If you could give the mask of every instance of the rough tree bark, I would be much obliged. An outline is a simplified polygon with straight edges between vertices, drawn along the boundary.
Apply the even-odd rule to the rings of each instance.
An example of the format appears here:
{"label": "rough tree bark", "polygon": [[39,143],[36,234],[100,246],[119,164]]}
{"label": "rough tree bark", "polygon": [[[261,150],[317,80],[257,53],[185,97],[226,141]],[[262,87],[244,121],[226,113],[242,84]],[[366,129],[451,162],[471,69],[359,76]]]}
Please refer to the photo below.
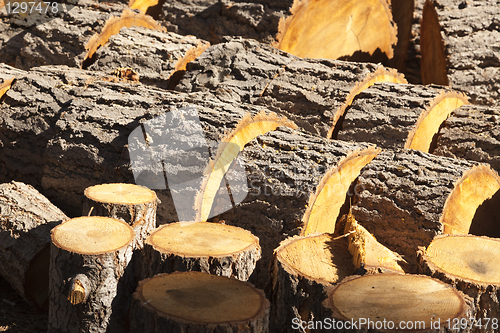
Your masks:
{"label": "rough tree bark", "polygon": [[48,309],[49,262],[50,230],[61,222],[68,219],[65,214],[56,207],[31,186],[16,182],[12,182],[0,185],[0,273],[25,300],[43,309]]}
{"label": "rough tree bark", "polygon": [[159,273],[171,273],[175,271],[199,271],[211,274],[233,278],[246,282],[254,270],[256,263],[260,258],[261,252],[258,238],[243,229],[225,224],[206,222],[178,222],[162,226],[153,232],[147,239],[143,253],[139,275],[143,278],[149,278]]}
{"label": "rough tree bark", "polygon": [[357,93],[375,81],[406,82],[402,76],[394,71],[386,71],[382,66],[329,60],[305,60],[251,40],[235,39],[222,44],[211,46],[199,57],[188,65],[186,73],[175,90],[186,92],[213,90],[217,94],[226,94],[242,102],[261,105],[286,116],[300,127],[314,134],[326,136],[332,126],[332,119],[338,119]]}
{"label": "rough tree bark", "polygon": [[105,217],[80,217],[69,220],[53,229],[50,259],[49,314],[48,332],[68,333],[99,332],[114,332],[119,333],[128,331],[126,317],[130,303],[130,296],[135,288],[133,273],[128,265],[132,257],[134,233],[132,227],[121,221]]}
{"label": "rough tree bark", "polygon": [[[421,38],[422,66],[422,80],[424,84],[432,83],[432,74],[438,71],[445,71],[450,84],[454,89],[468,93],[472,103],[493,105],[500,96],[499,90],[500,86],[497,79],[500,74],[500,58],[496,49],[500,42],[499,23],[497,19],[500,14],[500,8],[496,2],[484,1],[465,2],[460,0],[435,0],[428,2],[429,10],[425,11],[420,28],[429,30],[427,39]],[[432,42],[441,38],[445,56],[440,67],[432,69],[433,64],[438,62],[439,47],[431,47]],[[439,25],[432,24],[433,8],[437,14]]]}
{"label": "rough tree bark", "polygon": [[421,249],[418,253],[419,272],[441,280],[446,283],[450,284],[467,295],[473,300],[471,317],[476,319],[479,325],[473,326],[476,331],[488,333],[497,332],[499,328],[500,304],[498,297],[500,286],[500,282],[498,270],[495,264],[500,244],[497,238],[492,238],[469,235],[448,235],[436,237],[426,249]]}
{"label": "rough tree bark", "polygon": [[444,89],[438,86],[424,86],[383,83],[378,83],[360,93],[355,99],[342,118],[335,125],[338,129],[337,139],[348,141],[370,142],[384,148],[408,148],[417,149],[427,152],[432,152],[434,136],[438,134],[441,125],[452,111],[467,102],[466,96],[449,89]]}
{"label": "rough tree bark", "polygon": [[234,279],[197,272],[176,272],[171,274],[160,274],[142,281],[134,294],[134,298],[130,312],[132,332],[146,332],[157,333],[170,332],[174,333],[189,332],[212,333],[226,332],[239,333],[269,333],[269,302],[262,291],[245,282]]}
{"label": "rough tree bark", "polygon": [[[451,233],[467,234],[474,223],[474,215],[478,206],[494,195],[500,187],[500,179],[496,173],[487,166],[471,162],[440,157],[413,150],[398,150],[384,151],[368,164],[359,176],[352,211],[354,218],[371,233],[375,236],[377,240],[391,250],[403,255],[405,260],[409,263],[411,271],[416,271],[416,252],[419,246],[427,246],[436,234]],[[485,228],[492,232],[496,232],[496,226],[491,224]]]}
{"label": "rough tree bark", "polygon": [[438,134],[436,147],[434,154],[448,157],[465,159],[489,164],[498,172],[500,172],[500,133],[498,127],[500,120],[500,109],[497,107],[490,107],[475,105],[464,105],[453,112],[450,116],[443,124]]}

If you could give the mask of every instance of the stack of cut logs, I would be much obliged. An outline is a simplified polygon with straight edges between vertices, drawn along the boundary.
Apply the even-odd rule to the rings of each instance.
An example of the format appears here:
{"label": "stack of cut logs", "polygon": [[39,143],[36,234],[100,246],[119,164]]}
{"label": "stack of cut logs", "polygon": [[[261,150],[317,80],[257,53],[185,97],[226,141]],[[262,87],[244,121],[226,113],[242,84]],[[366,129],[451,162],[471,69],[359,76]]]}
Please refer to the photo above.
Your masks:
{"label": "stack of cut logs", "polygon": [[[0,274],[33,306],[48,312],[48,333],[222,332],[243,333],[424,331],[429,332],[498,332],[500,328],[500,109],[494,106],[500,97],[500,6],[495,1],[429,0],[257,0],[253,1],[137,0],[129,3],[76,0],[40,16],[9,14],[10,1],[0,2],[0,254]],[[190,120],[192,125],[174,128],[176,123]],[[168,140],[176,140],[173,153]]]}

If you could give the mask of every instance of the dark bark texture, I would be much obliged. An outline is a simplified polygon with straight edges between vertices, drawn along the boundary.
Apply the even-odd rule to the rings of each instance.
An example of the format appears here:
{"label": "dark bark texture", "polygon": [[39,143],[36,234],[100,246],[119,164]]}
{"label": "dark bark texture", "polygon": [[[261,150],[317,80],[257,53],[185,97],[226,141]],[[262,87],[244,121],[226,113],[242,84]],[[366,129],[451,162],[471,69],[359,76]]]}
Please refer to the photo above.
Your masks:
{"label": "dark bark texture", "polygon": [[409,264],[412,271],[416,271],[416,252],[419,246],[428,246],[435,235],[441,234],[444,226],[439,222],[447,198],[453,190],[456,182],[473,166],[471,162],[440,157],[414,150],[388,150],[381,153],[361,172],[357,182],[357,190],[352,208],[352,212],[356,220],[368,230],[381,244],[402,255]]}
{"label": "dark bark texture", "polygon": [[493,169],[500,173],[500,132],[499,128],[500,120],[500,109],[496,107],[491,107],[475,105],[464,105],[452,113],[448,119],[444,122],[437,139],[437,146],[433,154],[454,158],[458,158],[490,164]]}
{"label": "dark bark texture", "polygon": [[326,136],[331,127],[335,112],[345,104],[346,98],[357,83],[381,66],[372,64],[365,64],[319,59],[301,59],[267,45],[250,40],[235,39],[208,48],[202,55],[188,65],[186,73],[176,89],[183,92],[206,91],[223,91],[242,102],[266,106],[271,110],[286,116],[300,127],[311,133]]}
{"label": "dark bark texture", "polygon": [[142,84],[151,85],[163,89],[167,89],[171,83],[169,79],[173,73],[178,60],[184,57],[187,51],[200,45],[206,44],[205,41],[198,39],[193,36],[182,36],[171,32],[167,32],[139,27],[132,27],[130,28],[122,28],[119,34],[113,35],[106,44],[98,49],[91,62],[86,68],[90,70],[111,73],[118,68],[132,68],[139,76],[139,80]]}
{"label": "dark bark texture", "polygon": [[437,11],[442,30],[441,31],[445,47],[445,51],[448,58],[448,76],[450,84],[454,89],[462,91],[469,95],[472,103],[493,105],[500,97],[500,84],[498,80],[500,73],[500,55],[497,48],[500,43],[500,1],[476,1],[446,0],[435,0],[434,5]]}
{"label": "dark bark texture", "polygon": [[41,308],[48,309],[48,292],[50,231],[54,227],[64,220],[68,219],[65,214],[52,204],[35,189],[31,186],[16,182],[0,184],[0,273],[11,285],[15,290],[29,302]]}
{"label": "dark bark texture", "polygon": [[241,1],[212,0],[176,0],[172,1],[162,1],[163,6],[160,10],[153,8],[147,11],[154,17],[159,14],[159,20],[163,20],[168,30],[184,35],[193,35],[208,41],[212,44],[223,42],[223,36],[240,36],[253,39],[269,44],[274,41],[278,31],[279,19],[287,15],[294,1],[290,0],[281,1],[275,0]]}
{"label": "dark bark texture", "polygon": [[425,86],[384,83],[378,83],[357,95],[352,104],[347,110],[339,132],[337,138],[341,140],[349,141],[370,142],[384,148],[404,148],[409,134],[416,126],[419,116],[428,108],[431,103],[444,89],[437,86]]}

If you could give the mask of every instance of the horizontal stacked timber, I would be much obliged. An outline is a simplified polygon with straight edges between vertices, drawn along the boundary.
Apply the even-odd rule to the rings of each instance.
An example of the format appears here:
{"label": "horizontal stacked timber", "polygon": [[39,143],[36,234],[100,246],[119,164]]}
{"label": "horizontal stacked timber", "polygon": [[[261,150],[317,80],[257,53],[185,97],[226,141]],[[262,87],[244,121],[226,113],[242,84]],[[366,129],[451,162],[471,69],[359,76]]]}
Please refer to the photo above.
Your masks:
{"label": "horizontal stacked timber", "polygon": [[354,63],[339,61],[302,59],[257,42],[240,38],[210,47],[199,57],[188,65],[186,73],[175,90],[187,92],[212,90],[218,96],[227,100],[263,105],[295,122],[298,126],[311,133],[326,136],[331,129],[331,122],[341,117],[347,107],[358,93],[376,82],[392,82],[405,83],[406,81],[402,75],[378,65]]}
{"label": "horizontal stacked timber", "polygon": [[499,24],[497,18],[500,14],[500,8],[497,2],[481,1],[466,2],[459,0],[426,0],[421,25],[421,55],[422,83],[450,84],[454,89],[465,92],[470,96],[472,103],[493,105],[500,96],[498,82],[500,59],[495,49],[500,42]]}
{"label": "horizontal stacked timber", "polygon": [[[364,168],[357,181],[357,188],[352,208],[352,213],[356,221],[374,235],[380,243],[403,256],[410,266],[410,271],[416,271],[416,252],[419,246],[427,246],[437,234],[466,234],[480,222],[475,217],[476,211],[481,204],[493,196],[500,188],[500,178],[490,167],[471,162],[440,157],[414,150],[388,150],[381,153]],[[488,234],[497,232],[497,226],[493,222],[482,227]]]}
{"label": "horizontal stacked timber", "polygon": [[211,333],[225,332],[238,333],[269,333],[269,302],[265,297],[264,292],[248,283],[234,279],[197,272],[177,272],[170,274],[160,274],[142,281],[134,294],[130,312],[130,332],[162,333],[166,332],[177,333],[188,332]]}
{"label": "horizontal stacked timber", "polygon": [[252,235],[249,231],[236,227],[219,223],[201,222],[179,222],[165,225],[160,227],[151,234],[146,241],[143,253],[142,265],[138,275],[148,278],[160,273],[171,273],[175,271],[199,271],[211,274],[233,278],[243,281],[247,281],[254,269],[257,261],[262,256],[258,238]]}
{"label": "horizontal stacked timber", "polygon": [[500,313],[500,302],[498,298],[500,286],[500,272],[497,266],[500,243],[499,238],[490,238],[482,236],[464,235],[443,235],[435,238],[426,249],[422,249],[418,253],[419,272],[434,277],[453,286],[473,299],[473,312],[470,316],[476,320],[475,328],[486,333],[497,332],[500,327],[498,320]]}
{"label": "horizontal stacked timber", "polygon": [[500,133],[498,129],[498,124],[500,124],[500,108],[475,105],[464,105],[453,112],[450,116],[443,124],[437,137],[436,149],[433,152],[434,154],[448,157],[465,159],[490,164],[493,169],[500,173]]}
{"label": "horizontal stacked timber", "polygon": [[50,9],[47,14],[42,16],[42,21],[20,20],[11,14],[13,26],[20,26],[24,28],[6,40],[1,52],[5,52],[9,57],[5,60],[18,68],[26,70],[33,67],[45,65],[65,65],[79,68],[85,55],[85,45],[90,37],[103,26],[108,17],[112,15],[119,16],[126,7],[123,3],[116,2],[110,3],[98,3],[87,0],[79,0],[63,6],[59,3],[58,10],[53,14]]}
{"label": "horizontal stacked timber", "polygon": [[130,303],[130,297],[134,288],[134,277],[128,265],[132,257],[133,248],[134,232],[132,228],[124,222],[106,217],[80,217],[66,221],[52,230],[52,244],[50,256],[49,315],[49,323],[48,332],[66,333],[101,332],[114,332],[118,333],[127,331],[126,317]]}
{"label": "horizontal stacked timber", "polygon": [[355,272],[346,238],[336,238],[331,234],[315,234],[315,235],[291,237],[282,242],[275,252],[274,266],[272,286],[272,296],[271,327],[273,332],[296,332],[292,324],[294,319],[302,321],[316,320],[331,317],[332,313],[329,309],[322,306],[321,302],[327,297],[325,288],[337,283]]}
{"label": "horizontal stacked timber", "polygon": [[467,98],[464,94],[455,92],[451,90],[436,86],[428,86],[406,85],[386,83],[376,83],[375,85],[361,92],[355,99],[344,115],[335,125],[338,139],[348,141],[370,142],[384,148],[407,148],[416,149],[427,152],[431,151],[434,145],[435,135],[439,132],[440,126],[446,119],[451,112],[462,105],[467,103]]}
{"label": "horizontal stacked timber", "polygon": [[83,205],[82,216],[104,216],[124,221],[134,229],[135,234],[134,249],[142,249],[146,238],[156,227],[156,211],[158,200],[155,192],[145,187],[132,184],[102,184],[89,187],[84,192],[85,197]]}
{"label": "horizontal stacked timber", "polygon": [[[461,292],[438,280],[423,275],[385,274],[376,274],[374,275],[351,276],[334,286],[327,287],[328,298],[324,302],[324,306],[331,309],[333,319],[330,323],[341,332],[353,332],[357,333],[374,332],[408,332],[449,333],[458,331],[452,326],[457,323],[470,322],[472,300]],[[460,332],[467,333],[475,332],[471,324],[464,327],[460,326]]]}
{"label": "horizontal stacked timber", "polygon": [[16,292],[29,302],[44,310],[48,309],[49,265],[50,231],[61,222],[68,219],[65,214],[52,204],[33,187],[19,182],[0,184],[0,273],[5,280],[9,282]]}

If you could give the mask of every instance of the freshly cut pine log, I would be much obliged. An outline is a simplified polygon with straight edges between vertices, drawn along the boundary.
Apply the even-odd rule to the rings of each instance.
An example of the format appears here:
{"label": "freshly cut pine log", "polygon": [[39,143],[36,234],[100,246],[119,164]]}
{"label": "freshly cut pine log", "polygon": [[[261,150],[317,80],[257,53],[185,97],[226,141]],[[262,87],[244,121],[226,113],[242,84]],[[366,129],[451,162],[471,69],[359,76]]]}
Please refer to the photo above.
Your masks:
{"label": "freshly cut pine log", "polygon": [[290,11],[292,15],[280,20],[279,31],[274,46],[282,50],[303,58],[316,58],[335,59],[352,56],[355,52],[366,53],[369,59],[378,49],[379,56],[385,55],[386,59],[391,59],[394,55],[393,48],[397,41],[397,28],[393,20],[388,1],[382,0],[365,0],[345,1],[339,0],[335,1],[321,0],[315,1],[303,0],[295,0]]}
{"label": "freshly cut pine log", "polygon": [[[482,319],[483,326],[480,332],[497,332],[499,327],[498,318],[500,314],[500,303],[498,297],[500,286],[500,271],[497,264],[499,259],[500,240],[496,238],[490,238],[482,236],[466,235],[444,235],[435,237],[427,248],[419,251],[418,256],[419,272],[441,280],[452,285],[474,300],[474,310],[473,317],[477,320]],[[486,320],[490,321],[486,327]]]}
{"label": "freshly cut pine log", "polygon": [[332,121],[341,117],[356,95],[376,82],[388,82],[407,83],[402,75],[378,65],[354,63],[339,61],[302,59],[257,42],[240,38],[210,47],[199,57],[188,65],[186,73],[176,89],[183,92],[206,91],[210,90],[222,98],[265,106],[285,116],[307,131],[323,136],[332,131]]}
{"label": "freshly cut pine log", "polygon": [[42,309],[48,309],[49,268],[50,230],[61,222],[68,219],[65,214],[51,203],[33,187],[19,182],[0,184],[0,274],[24,299]]}
{"label": "freshly cut pine log", "polygon": [[88,187],[84,192],[85,197],[83,205],[82,216],[104,216],[124,221],[134,229],[135,234],[134,249],[142,249],[146,238],[156,227],[156,211],[158,200],[155,192],[148,188],[133,184],[113,183],[115,184],[104,184]]}
{"label": "freshly cut pine log", "polygon": [[233,278],[243,281],[247,281],[254,269],[257,261],[261,255],[261,249],[259,245],[259,239],[246,230],[236,227],[219,223],[201,222],[178,222],[161,226],[157,229],[147,238],[143,254],[141,273],[144,277],[151,277],[159,273],[171,273],[175,271],[200,271],[206,273]]}
{"label": "freshly cut pine log", "polygon": [[405,273],[403,268],[405,263],[401,256],[394,252],[388,249],[377,241],[365,228],[358,224],[350,211],[346,216],[344,233],[348,238],[348,249],[353,258],[353,264],[356,269],[360,269],[366,273],[382,272],[380,273],[392,272]]}
{"label": "freshly cut pine log", "polygon": [[130,314],[130,332],[172,333],[191,332],[210,333],[214,332],[251,333],[269,333],[269,303],[262,290],[254,288],[251,284],[234,279],[197,272],[177,272],[170,274],[160,274],[142,281],[134,294]]}
{"label": "freshly cut pine log", "polygon": [[[489,166],[466,161],[440,157],[414,150],[389,150],[382,152],[363,169],[357,181],[357,191],[353,200],[352,213],[356,221],[365,228],[383,245],[403,256],[410,266],[412,272],[416,271],[416,252],[419,246],[428,246],[436,234],[468,234],[478,222],[475,217],[476,211],[481,204],[493,196],[500,188],[500,177]],[[498,227],[493,223],[483,227],[487,234],[497,231]]]}
{"label": "freshly cut pine log", "polygon": [[320,304],[326,297],[325,287],[330,286],[339,282],[348,276],[354,274],[355,270],[352,261],[352,257],[348,250],[347,238],[336,238],[331,234],[314,234],[307,236],[299,236],[291,237],[282,242],[275,251],[275,255],[272,288],[272,309],[271,314],[272,332],[297,332],[292,327],[291,323],[294,318],[304,321],[323,319],[331,316],[331,311]]}
{"label": "freshly cut pine log", "polygon": [[497,126],[500,122],[500,108],[475,105],[464,105],[453,112],[447,120],[443,123],[438,135],[436,147],[434,154],[448,157],[465,159],[490,164],[493,169],[500,173],[500,133]]}
{"label": "freshly cut pine log", "polygon": [[370,142],[384,148],[405,148],[416,149],[426,152],[432,152],[435,137],[438,133],[441,125],[453,111],[462,105],[467,103],[467,96],[449,89],[444,90],[436,87],[382,83],[378,83],[373,86],[361,92],[354,100],[351,106],[344,115],[335,125],[338,139],[348,141],[359,141]]}
{"label": "freshly cut pine log", "polygon": [[496,2],[482,1],[465,2],[460,0],[427,0],[424,9],[421,25],[421,35],[420,42],[422,55],[421,59],[422,83],[426,84],[431,83],[445,84],[449,83],[454,89],[468,93],[472,103],[493,105],[500,96],[497,79],[500,74],[500,60],[497,53],[497,46],[500,41],[500,33],[497,18],[500,14],[500,8]]}
{"label": "freshly cut pine log", "polygon": [[126,332],[126,316],[130,302],[130,297],[135,287],[129,284],[133,277],[127,266],[132,257],[134,234],[132,227],[122,221],[105,217],[80,217],[66,221],[52,230],[52,243],[50,259],[49,316],[48,332]]}
{"label": "freshly cut pine log", "polygon": [[[332,310],[336,328],[348,328],[350,332],[366,332],[368,328],[372,332],[386,332],[390,331],[405,332],[428,332],[441,333],[453,331],[449,324],[461,319],[467,320],[470,316],[470,300],[463,293],[436,279],[421,275],[385,274],[368,275],[348,277],[335,286],[328,288],[328,297],[323,304]],[[474,332],[469,326],[459,332]],[[355,322],[357,326],[351,326]],[[401,322],[405,326],[400,326]]]}

